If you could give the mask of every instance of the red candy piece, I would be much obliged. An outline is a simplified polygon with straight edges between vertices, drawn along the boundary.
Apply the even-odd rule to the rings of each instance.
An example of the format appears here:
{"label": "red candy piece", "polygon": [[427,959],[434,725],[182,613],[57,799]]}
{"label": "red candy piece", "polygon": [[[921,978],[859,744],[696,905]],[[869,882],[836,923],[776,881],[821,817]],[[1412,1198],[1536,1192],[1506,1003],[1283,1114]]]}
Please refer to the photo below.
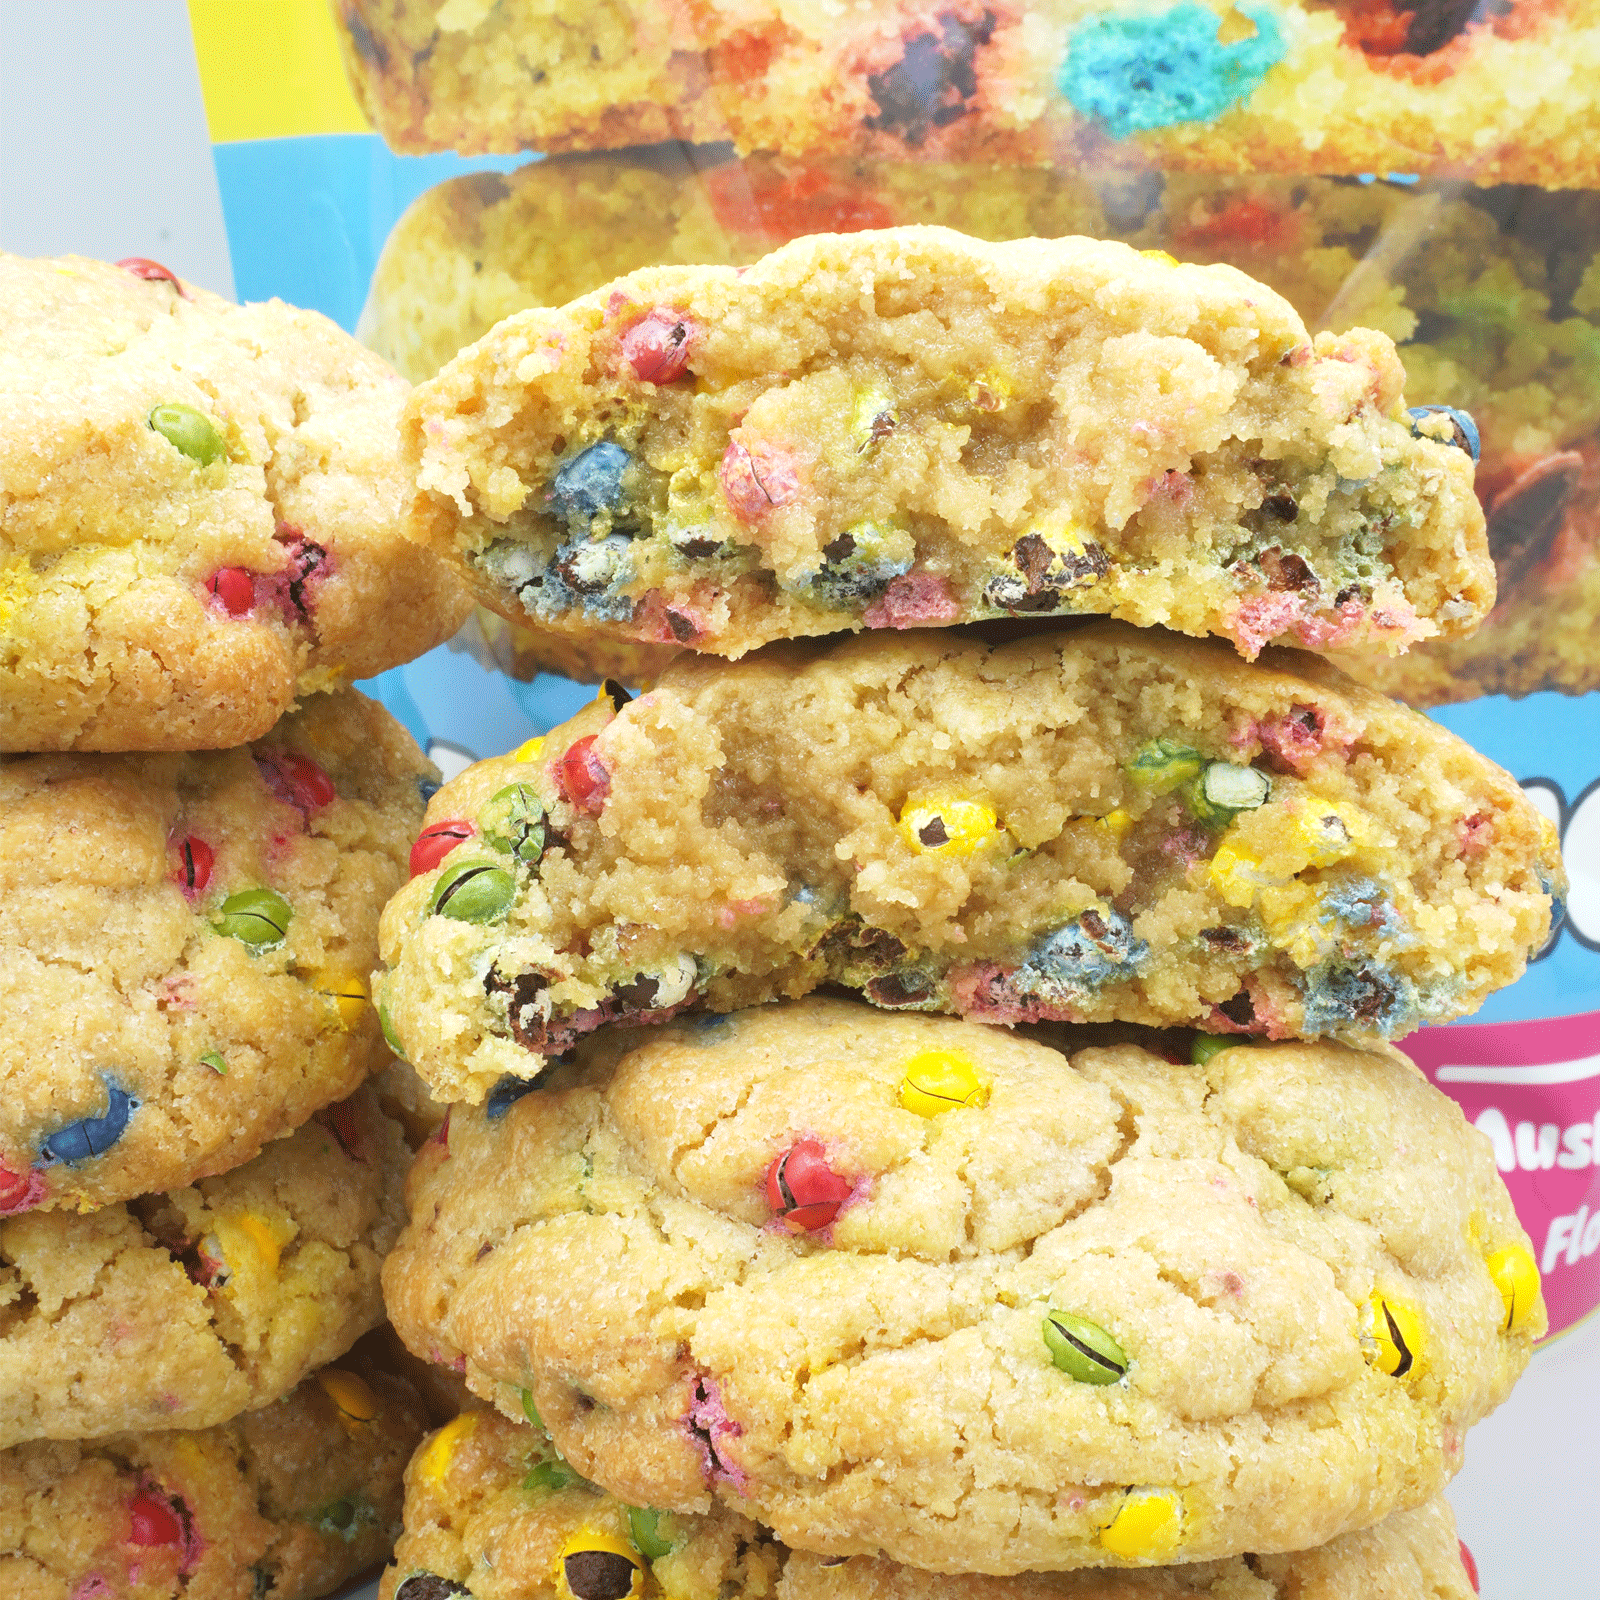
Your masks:
{"label": "red candy piece", "polygon": [[182,1544],[186,1542],[186,1533],[182,1522],[172,1503],[154,1490],[144,1488],[136,1494],[130,1504],[130,1531],[127,1541],[133,1545],[149,1547]]}
{"label": "red candy piece", "polygon": [[610,787],[610,774],[603,761],[593,750],[597,735],[590,735],[575,742],[560,759],[555,769],[562,794],[582,814],[594,816],[602,812]]}
{"label": "red candy piece", "polygon": [[835,1219],[844,1201],[850,1197],[853,1185],[829,1168],[824,1147],[816,1141],[804,1139],[779,1155],[769,1167],[766,1178],[766,1193],[769,1206],[792,1231],[817,1231],[830,1225]]}
{"label": "red candy piece", "polygon": [[463,819],[450,819],[424,828],[410,851],[410,876],[414,877],[433,869],[460,843],[475,836],[476,830],[473,822]]}
{"label": "red candy piece", "polygon": [[131,257],[117,261],[116,266],[139,278],[149,281],[162,281],[170,283],[184,299],[189,298],[180,281],[172,271],[163,265],[149,258]]}
{"label": "red candy piece", "polygon": [[1464,1541],[1458,1540],[1460,1559],[1473,1589],[1474,1593],[1480,1593],[1479,1576],[1475,1560]]}
{"label": "red candy piece", "polygon": [[211,878],[214,861],[214,851],[205,841],[192,834],[174,842],[179,864],[172,878],[189,898],[194,898],[204,891]]}
{"label": "red candy piece", "polygon": [[0,1215],[5,1215],[25,1208],[30,1199],[30,1190],[34,1187],[32,1171],[28,1171],[18,1174],[0,1161]]}
{"label": "red candy piece", "polygon": [[239,617],[247,614],[254,606],[254,577],[248,570],[240,567],[226,567],[217,570],[206,582],[205,586],[208,593],[216,597],[230,616]]}
{"label": "red candy piece", "polygon": [[730,441],[719,468],[719,478],[728,506],[740,520],[748,523],[758,521],[775,509],[791,504],[799,497],[799,475],[793,460],[787,453],[776,447],[758,442],[753,450],[736,441]]}
{"label": "red candy piece", "polygon": [[626,332],[621,341],[622,354],[639,380],[658,385],[670,384],[685,373],[695,332],[693,324],[670,308],[656,307]]}
{"label": "red candy piece", "polygon": [[307,815],[337,799],[337,788],[324,770],[310,759],[292,751],[275,750],[257,753],[255,759],[262,776],[276,796]]}

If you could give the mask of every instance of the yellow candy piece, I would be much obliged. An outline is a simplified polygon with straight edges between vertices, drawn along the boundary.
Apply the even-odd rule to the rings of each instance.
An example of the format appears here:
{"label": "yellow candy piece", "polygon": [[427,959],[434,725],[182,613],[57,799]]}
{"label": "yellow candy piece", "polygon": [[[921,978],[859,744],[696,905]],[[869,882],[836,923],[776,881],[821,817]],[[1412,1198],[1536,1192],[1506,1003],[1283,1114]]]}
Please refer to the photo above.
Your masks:
{"label": "yellow candy piece", "polygon": [[633,1546],[612,1533],[585,1529],[570,1537],[562,1549],[555,1568],[555,1587],[562,1600],[610,1600],[617,1596],[631,1597],[640,1594],[643,1584],[642,1559]]}
{"label": "yellow candy piece", "polygon": [[362,1423],[374,1420],[379,1413],[380,1404],[369,1385],[355,1374],[331,1367],[323,1369],[316,1374],[317,1382],[339,1410],[342,1421]]}
{"label": "yellow candy piece", "polygon": [[1175,1490],[1164,1488],[1141,1488],[1130,1490],[1112,1521],[1100,1531],[1100,1543],[1107,1551],[1126,1560],[1160,1564],[1170,1558],[1180,1542],[1183,1516],[1182,1499]]}
{"label": "yellow candy piece", "polygon": [[1488,1270],[1505,1306],[1506,1318],[1503,1326],[1506,1331],[1513,1331],[1528,1324],[1533,1319],[1540,1293],[1541,1279],[1534,1257],[1526,1247],[1513,1245],[1494,1252],[1487,1257]]}
{"label": "yellow candy piece", "polygon": [[1424,1365],[1424,1338],[1422,1321],[1416,1311],[1402,1302],[1375,1292],[1370,1298],[1364,1310],[1361,1337],[1363,1353],[1368,1361],[1390,1376],[1404,1378],[1416,1375]]}
{"label": "yellow candy piece", "polygon": [[544,736],[536,736],[524,742],[513,753],[512,760],[521,763],[530,763],[538,760],[546,741]]}
{"label": "yellow candy piece", "polygon": [[1258,856],[1225,838],[1210,861],[1208,871],[1212,884],[1229,905],[1244,908],[1250,908],[1259,889],[1276,886],[1281,880],[1280,876],[1266,871]]}
{"label": "yellow candy piece", "polygon": [[909,798],[899,817],[900,832],[909,846],[916,852],[961,857],[970,855],[998,833],[996,813],[980,801],[937,793]]}
{"label": "yellow candy piece", "polygon": [[440,1429],[423,1445],[416,1459],[416,1471],[424,1481],[433,1486],[441,1483],[458,1451],[477,1428],[480,1412],[470,1411],[460,1415]]}
{"label": "yellow candy piece", "polygon": [[1139,253],[1144,257],[1174,267],[1180,265],[1178,259],[1167,251],[1158,249],[1146,249]]}
{"label": "yellow candy piece", "polygon": [[1120,807],[1097,820],[1119,843],[1133,827],[1134,820],[1130,813]]}
{"label": "yellow candy piece", "polygon": [[1303,848],[1306,860],[1294,870],[1302,870],[1304,866],[1325,867],[1347,858],[1370,839],[1371,827],[1363,813],[1351,803],[1324,800],[1314,796],[1305,796],[1293,817],[1296,840]]}
{"label": "yellow candy piece", "polygon": [[991,1085],[969,1058],[956,1051],[934,1049],[919,1053],[907,1062],[899,1091],[900,1105],[928,1119],[958,1107],[982,1107],[988,1103]]}
{"label": "yellow candy piece", "polygon": [[358,1023],[368,1000],[368,989],[361,977],[355,973],[323,968],[308,973],[307,980],[313,989],[332,1001],[342,1030],[347,1031]]}

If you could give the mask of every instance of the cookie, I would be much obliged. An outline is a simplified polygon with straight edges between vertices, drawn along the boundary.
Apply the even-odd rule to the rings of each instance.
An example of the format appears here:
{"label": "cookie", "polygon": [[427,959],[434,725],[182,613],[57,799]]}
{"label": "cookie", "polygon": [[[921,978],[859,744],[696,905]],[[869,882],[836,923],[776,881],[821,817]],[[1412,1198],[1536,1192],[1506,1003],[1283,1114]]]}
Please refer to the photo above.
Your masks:
{"label": "cookie", "polygon": [[36,1212],[0,1221],[0,1448],[34,1439],[86,1439],[128,1431],[208,1428],[273,1402],[383,1319],[378,1267],[403,1222],[402,1188],[409,1154],[399,1126],[384,1116],[365,1087],[236,1170],[163,1195],[151,1195],[82,1215]]}
{"label": "cookie", "polygon": [[466,615],[467,599],[447,569],[401,533],[407,485],[396,452],[404,382],[325,318],[274,302],[237,308],[146,261],[119,267],[78,258],[37,260],[0,256],[0,528],[0,750],[176,750],[233,747],[265,734],[299,696],[344,685],[415,657],[445,639]]}
{"label": "cookie", "polygon": [[384,909],[379,1003],[392,1039],[441,1100],[481,1100],[502,1075],[529,1078],[580,1035],[612,1019],[658,1019],[690,1006],[719,1012],[835,982],[885,1007],[949,1011],[986,1021],[1125,1021],[1293,1037],[1396,1036],[1473,1011],[1542,947],[1563,882],[1554,831],[1508,775],[1437,724],[1354,684],[1313,656],[1278,651],[1249,666],[1224,646],[1103,622],[992,646],[951,630],[774,646],[738,664],[686,655],[646,694],[619,709],[601,697],[533,748],[474,765],[435,795],[411,863],[416,875]]}
{"label": "cookie", "polygon": [[238,1165],[322,1107],[347,1095],[388,1058],[368,992],[382,904],[405,879],[407,857],[437,773],[402,727],[377,704],[351,690],[313,697],[252,747],[186,755],[49,755],[0,762],[0,1217],[41,1206],[85,1209],[173,1188]]}
{"label": "cookie", "polygon": [[427,1425],[426,1412],[409,1384],[348,1360],[317,1372],[282,1400],[206,1431],[123,1434],[92,1443],[38,1442],[0,1452],[0,1591],[18,1600],[160,1600],[182,1593],[217,1600],[315,1600],[389,1554],[401,1524],[404,1466]]}
{"label": "cookie", "polygon": [[1079,1049],[1070,1033],[1028,1039],[950,1019],[882,1016],[846,1001],[812,1000],[597,1038],[549,1080],[506,1105],[453,1111],[447,1145],[427,1147],[410,1182],[410,1223],[383,1269],[395,1329],[413,1350],[446,1364],[464,1355],[468,1384],[515,1418],[531,1405],[572,1467],[631,1505],[698,1515],[719,1502],[822,1555],[878,1554],[934,1572],[1147,1565],[1306,1549],[1428,1500],[1459,1466],[1463,1431],[1505,1397],[1545,1325],[1533,1257],[1483,1137],[1404,1060],[1327,1045],[1197,1046],[1192,1066],[1134,1044]]}
{"label": "cookie", "polygon": [[733,142],[738,149],[945,160],[1175,167],[1213,171],[1426,172],[1461,179],[1592,186],[1600,108],[1592,87],[1600,70],[1600,16],[1592,0],[1512,0],[1492,13],[1460,5],[1339,7],[1254,0],[1221,14],[1192,0],[1112,5],[1065,0],[1025,6],[1005,0],[935,6],[916,0],[843,8],[815,0],[721,0],[684,14],[635,1],[578,17],[526,6],[450,5],[437,0],[337,0],[345,63],[362,108],[393,149],[406,152],[604,149],[671,139]]}
{"label": "cookie", "polygon": [[543,673],[553,673],[581,683],[598,683],[608,679],[636,687],[652,682],[682,650],[681,646],[646,643],[595,629],[569,633],[510,621],[479,605],[451,642],[451,647],[467,653],[484,666],[528,683]]}
{"label": "cookie", "polygon": [[[1283,294],[1311,327],[1370,326],[1394,337],[1413,388],[1476,417],[1484,451],[1476,476],[1501,592],[1494,612],[1471,638],[1426,642],[1399,658],[1337,657],[1356,678],[1422,706],[1484,694],[1600,689],[1600,558],[1600,195],[1323,179],[1081,176],[1078,171],[762,157],[702,167],[659,150],[640,157],[570,157],[537,162],[510,175],[478,174],[445,182],[416,200],[388,239],[362,316],[362,338],[418,382],[505,317],[529,307],[558,304],[651,261],[749,262],[796,235],[938,221],[991,240],[1083,232],[1237,267]],[[654,678],[665,662],[618,659],[625,650],[671,657],[672,647],[508,625],[480,609],[477,658],[521,678],[552,669],[583,680]]]}
{"label": "cookie", "polygon": [[733,656],[774,638],[1054,613],[1096,613],[1230,639],[1249,657],[1271,642],[1384,651],[1469,631],[1493,602],[1493,574],[1471,485],[1476,446],[1470,418],[1402,403],[1403,372],[1387,337],[1361,329],[1311,339],[1287,302],[1228,268],[1195,268],[1085,238],[986,244],[938,227],[798,239],[743,272],[725,267],[643,269],[559,310],[516,314],[412,393],[402,443],[419,481],[411,528],[420,541],[458,561],[483,605],[558,631],[591,629]]}
{"label": "cookie", "polygon": [[711,1600],[726,1594],[798,1600],[1143,1600],[1351,1600],[1472,1600],[1449,1502],[1441,1496],[1313,1551],[1134,1571],[1097,1570],[1002,1577],[936,1575],[869,1556],[826,1558],[786,1548],[758,1525],[719,1503],[703,1516],[677,1516],[625,1505],[580,1477],[539,1432],[491,1413],[479,1413],[427,1439],[408,1468],[404,1533],[380,1588],[380,1600],[421,1600],[421,1596],[464,1592],[479,1600],[588,1600],[615,1595]]}

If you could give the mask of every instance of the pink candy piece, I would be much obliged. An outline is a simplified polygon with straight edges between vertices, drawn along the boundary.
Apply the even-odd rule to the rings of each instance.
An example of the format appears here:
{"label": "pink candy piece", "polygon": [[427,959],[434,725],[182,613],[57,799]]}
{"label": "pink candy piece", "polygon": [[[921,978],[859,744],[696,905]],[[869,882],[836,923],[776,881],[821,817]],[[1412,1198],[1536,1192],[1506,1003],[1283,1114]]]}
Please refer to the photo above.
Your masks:
{"label": "pink candy piece", "polygon": [[191,902],[204,892],[212,875],[215,854],[207,842],[193,834],[173,841],[179,863],[172,878]]}
{"label": "pink candy piece", "polygon": [[596,816],[602,811],[610,788],[610,772],[593,748],[597,736],[590,735],[575,742],[556,763],[556,775],[562,793],[580,814]]}
{"label": "pink candy piece", "polygon": [[891,628],[901,630],[929,624],[941,624],[954,621],[960,615],[960,607],[951,594],[946,578],[928,573],[911,573],[894,578],[884,592],[866,611],[863,619],[869,629]]}
{"label": "pink candy piece", "polygon": [[1480,811],[1458,821],[1457,826],[1459,851],[1462,857],[1471,859],[1485,852],[1493,841],[1494,830],[1492,814]]}
{"label": "pink candy piece", "polygon": [[149,281],[162,281],[171,284],[183,299],[190,299],[177,276],[168,268],[150,258],[130,257],[117,261],[116,266],[136,277]]}
{"label": "pink candy piece", "polygon": [[262,777],[274,794],[306,815],[331,803],[337,798],[337,790],[333,782],[322,768],[308,758],[295,752],[282,750],[256,751],[255,760]]}
{"label": "pink candy piece", "polygon": [[621,343],[622,355],[641,381],[663,386],[674,381],[687,372],[690,350],[697,330],[689,320],[670,308],[656,307],[624,334]]}
{"label": "pink candy piece", "polygon": [[1262,748],[1277,764],[1299,776],[1304,776],[1323,748],[1325,720],[1322,713],[1314,707],[1296,704],[1285,715],[1259,724],[1256,733]]}
{"label": "pink candy piece", "polygon": [[729,1416],[715,1380],[706,1375],[698,1375],[695,1380],[691,1394],[691,1403],[686,1422],[702,1453],[706,1475],[713,1481],[728,1481],[740,1493],[746,1493],[748,1477],[736,1464],[723,1458],[721,1449],[725,1441],[742,1436],[742,1425]]}
{"label": "pink candy piece", "polygon": [[799,474],[792,456],[779,447],[759,442],[752,449],[737,441],[730,441],[719,468],[719,480],[729,507],[740,520],[748,523],[760,520],[774,510],[793,503],[799,496]]}
{"label": "pink candy piece", "polygon": [[255,603],[255,576],[247,569],[240,567],[223,567],[214,572],[205,585],[207,592],[218,600],[229,616],[238,617],[248,615]]}

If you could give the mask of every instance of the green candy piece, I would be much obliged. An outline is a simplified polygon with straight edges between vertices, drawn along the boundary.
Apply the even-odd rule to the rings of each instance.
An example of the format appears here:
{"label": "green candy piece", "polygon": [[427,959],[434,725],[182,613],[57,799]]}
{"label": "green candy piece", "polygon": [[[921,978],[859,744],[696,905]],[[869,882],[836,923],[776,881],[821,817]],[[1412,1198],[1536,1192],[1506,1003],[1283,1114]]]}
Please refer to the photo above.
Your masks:
{"label": "green candy piece", "polygon": [[256,953],[277,947],[284,942],[293,913],[289,903],[280,895],[268,889],[258,888],[241,891],[227,898],[220,907],[220,917],[215,925],[220,933],[238,940]]}
{"label": "green candy piece", "polygon": [[543,804],[536,790],[530,784],[518,783],[499,789],[485,804],[478,816],[479,830],[486,844],[508,852],[527,865],[537,865],[545,849],[547,834]]}
{"label": "green candy piece", "polygon": [[1212,827],[1226,827],[1240,812],[1257,808],[1266,802],[1271,792],[1271,778],[1252,767],[1214,761],[1208,765],[1199,779],[1188,784],[1185,790],[1185,801],[1198,819]]}
{"label": "green candy piece", "polygon": [[211,419],[195,408],[177,403],[157,405],[148,415],[148,424],[184,455],[203,467],[228,457],[225,440]]}
{"label": "green candy piece", "polygon": [[213,1049],[202,1054],[199,1059],[201,1063],[209,1067],[219,1075],[226,1076],[229,1071],[224,1056],[218,1051]]}
{"label": "green candy piece", "polygon": [[1199,777],[1206,764],[1206,759],[1199,751],[1168,738],[1162,737],[1145,743],[1127,764],[1125,770],[1136,783],[1160,793],[1166,792],[1189,780]]}
{"label": "green candy piece", "polygon": [[588,1482],[562,1459],[553,1459],[538,1463],[527,1473],[522,1484],[523,1490],[529,1492],[553,1492],[575,1486],[583,1486]]}
{"label": "green candy piece", "polygon": [[668,1555],[674,1547],[674,1542],[663,1533],[661,1523],[663,1514],[659,1511],[647,1508],[629,1508],[628,1518],[632,1542],[645,1558],[652,1561]]}
{"label": "green candy piece", "polygon": [[1109,1385],[1119,1382],[1128,1371],[1129,1361],[1119,1344],[1100,1326],[1073,1314],[1051,1309],[1043,1321],[1043,1335],[1055,1366],[1076,1381],[1097,1385]]}
{"label": "green candy piece", "polygon": [[429,903],[429,912],[465,922],[485,923],[497,920],[505,914],[515,898],[516,884],[511,872],[481,861],[458,864],[438,880]]}
{"label": "green candy piece", "polygon": [[352,1542],[364,1528],[376,1522],[375,1508],[363,1501],[347,1497],[331,1503],[312,1513],[308,1520],[320,1533],[339,1536],[346,1544]]}
{"label": "green candy piece", "polygon": [[1197,1066],[1203,1066],[1215,1055],[1240,1043],[1240,1039],[1235,1037],[1198,1034],[1192,1043],[1190,1055],[1191,1063]]}
{"label": "green candy piece", "polygon": [[548,1436],[548,1431],[542,1421],[535,1407],[532,1391],[523,1388],[520,1392],[521,1405],[528,1422],[536,1429]]}

